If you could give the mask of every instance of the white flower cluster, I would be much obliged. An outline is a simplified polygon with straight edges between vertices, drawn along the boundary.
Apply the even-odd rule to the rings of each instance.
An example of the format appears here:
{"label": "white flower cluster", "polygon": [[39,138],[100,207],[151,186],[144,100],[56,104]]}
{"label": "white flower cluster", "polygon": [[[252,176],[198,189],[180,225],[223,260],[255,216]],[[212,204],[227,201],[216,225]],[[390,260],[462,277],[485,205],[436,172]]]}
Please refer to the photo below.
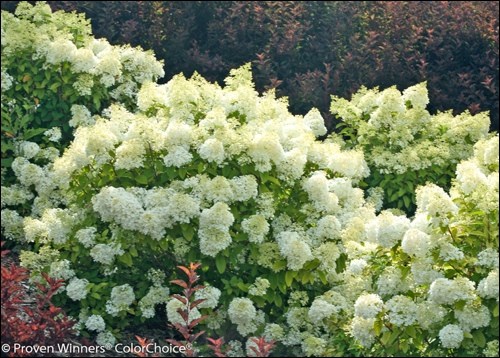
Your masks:
{"label": "white flower cluster", "polygon": [[464,277],[457,277],[456,279],[452,280],[444,278],[437,278],[431,285],[429,291],[429,299],[438,304],[451,304],[459,300],[469,300],[475,297],[475,286],[473,282]]}
{"label": "white flower cluster", "polygon": [[338,316],[341,311],[349,311],[349,304],[347,300],[340,293],[333,291],[329,291],[324,294],[315,298],[310,307],[308,313],[308,318],[313,324],[317,324],[324,323],[325,319],[329,319],[333,316]]}
{"label": "white flower cluster", "polygon": [[[152,53],[127,46],[111,46],[105,39],[95,39],[90,36],[90,23],[80,15],[58,12],[53,13],[46,4],[40,3],[35,6],[24,4],[17,9],[15,15],[2,11],[2,59],[14,56],[21,51],[30,51],[36,59],[45,59],[47,66],[69,63],[72,72],[80,75],[78,81],[72,85],[80,95],[90,95],[94,82],[99,83],[106,87],[114,87],[112,95],[116,100],[124,95],[131,95],[130,91],[131,87],[135,88],[136,83],[142,83],[153,80],[164,75],[162,63],[156,60]],[[73,39],[72,30],[82,35],[83,39]]]}
{"label": "white flower cluster", "polygon": [[233,224],[234,218],[228,205],[222,202],[218,202],[211,207],[211,208],[203,210],[200,216],[200,219],[198,235],[200,239],[200,251],[205,254],[211,256],[216,256],[216,254],[229,246],[232,241],[229,231],[229,227]]}
{"label": "white flower cluster", "polygon": [[278,236],[277,240],[279,247],[281,255],[287,259],[287,265],[290,270],[298,270],[302,268],[305,263],[313,258],[310,247],[304,240],[299,233],[290,231],[282,231]]}
{"label": "white flower cluster", "polygon": [[387,311],[388,321],[397,326],[409,326],[415,323],[417,319],[418,308],[417,304],[408,297],[399,295],[393,297],[385,303],[385,307]]}
{"label": "white flower cluster", "polygon": [[439,335],[440,340],[443,347],[448,348],[459,348],[464,337],[464,333],[458,325],[449,324],[440,330]]}
{"label": "white flower cluster", "polygon": [[401,173],[428,168],[434,165],[442,166],[448,163],[455,163],[470,156],[472,152],[472,144],[486,137],[488,132],[490,123],[487,113],[482,113],[472,116],[467,112],[454,117],[450,111],[432,115],[426,110],[426,106],[429,102],[426,83],[420,83],[405,90],[401,94],[394,86],[381,91],[377,88],[370,90],[363,88],[349,101],[333,96],[331,106],[331,112],[339,117],[357,132],[356,143],[366,150],[368,164],[375,166],[381,173]]}
{"label": "white flower cluster", "polygon": [[248,292],[250,295],[257,296],[263,296],[265,295],[267,290],[270,286],[270,284],[268,280],[264,278],[260,277],[257,277],[255,281],[249,288]]}
{"label": "white flower cluster", "polygon": [[388,248],[390,248],[399,243],[402,239],[410,225],[410,220],[404,216],[397,216],[389,211],[383,211],[380,215],[366,224],[367,238],[372,242],[376,242],[381,246]]}
{"label": "white flower cluster", "polygon": [[169,288],[155,285],[150,287],[149,291],[139,301],[139,307],[141,311],[142,317],[150,318],[155,316],[155,305],[162,304],[168,301],[170,290],[169,292]]}
{"label": "white flower cluster", "polygon": [[[168,321],[172,324],[177,323],[184,325],[186,323],[180,313],[179,315],[179,310],[183,311],[187,311],[187,306],[180,301],[174,298],[172,298],[167,302],[166,309]],[[192,322],[192,321],[201,317],[201,313],[199,311],[197,307],[196,307],[189,310],[188,323]]]}
{"label": "white flower cluster", "polygon": [[68,297],[75,301],[81,300],[85,298],[88,292],[87,287],[89,283],[89,281],[85,279],[79,279],[75,277],[71,279],[66,288],[66,293]]}
{"label": "white flower cluster", "polygon": [[379,312],[383,311],[384,304],[381,298],[376,294],[366,294],[359,296],[354,305],[355,313],[356,316],[361,317],[365,319],[375,318]]}
{"label": "white flower cluster", "polygon": [[123,284],[125,285],[117,286],[113,287],[111,294],[110,300],[106,301],[106,312],[111,315],[115,316],[121,311],[128,309],[130,305],[135,301],[135,295],[133,289],[129,284]]}
{"label": "white flower cluster", "polygon": [[470,201],[474,203],[480,209],[485,212],[493,212],[498,209],[499,205],[498,193],[499,191],[498,160],[498,135],[489,139],[484,139],[478,142],[474,147],[474,156],[469,160],[463,161],[457,165],[456,176],[456,181],[457,185],[451,193],[453,198],[462,195],[466,195]]}
{"label": "white flower cluster", "polygon": [[203,288],[195,292],[195,298],[196,300],[200,299],[204,299],[205,301],[199,304],[197,307],[202,308],[209,308],[213,309],[218,306],[220,295],[221,297],[221,292],[218,288],[211,286],[208,285]]}
{"label": "white flower cluster", "polygon": [[237,325],[237,330],[241,335],[246,336],[256,331],[259,323],[258,318],[257,311],[253,304],[251,300],[247,298],[234,298],[231,302],[228,309],[228,314],[231,322]]}
{"label": "white flower cluster", "polygon": [[114,243],[110,244],[98,244],[92,247],[90,251],[90,255],[93,259],[95,261],[104,265],[110,265],[114,262],[115,256],[120,256],[125,252],[121,249],[120,244]]}
{"label": "white flower cluster", "polygon": [[187,194],[176,192],[172,190],[155,188],[150,190],[138,188],[131,188],[128,190],[122,188],[108,187],[104,187],[92,200],[94,210],[99,213],[103,221],[117,223],[124,229],[137,231],[150,236],[157,240],[162,239],[165,235],[167,228],[171,228],[176,223],[187,223],[194,217],[199,216],[199,204],[196,199]]}
{"label": "white flower cluster", "polygon": [[88,317],[85,323],[85,327],[89,330],[92,331],[103,332],[105,329],[105,323],[103,318],[99,315],[90,315],[92,316]]}

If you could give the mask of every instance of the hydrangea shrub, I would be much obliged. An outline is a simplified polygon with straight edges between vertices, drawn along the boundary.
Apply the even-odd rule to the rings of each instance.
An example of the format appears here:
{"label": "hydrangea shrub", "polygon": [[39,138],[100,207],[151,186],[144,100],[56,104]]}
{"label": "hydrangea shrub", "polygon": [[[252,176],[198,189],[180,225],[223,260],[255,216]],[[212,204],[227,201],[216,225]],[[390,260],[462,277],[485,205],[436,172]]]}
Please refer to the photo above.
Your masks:
{"label": "hydrangea shrub", "polygon": [[[94,38],[91,34],[90,22],[80,14],[58,11],[52,12],[49,5],[43,2],[32,5],[26,2],[20,2],[14,14],[2,10],[1,66],[2,84],[2,168],[9,168],[15,156],[24,156],[25,146],[29,145],[33,156],[38,155],[37,159],[44,160],[47,153],[34,151],[38,145],[43,149],[55,147],[59,149],[64,148],[71,139],[73,128],[93,122],[92,115],[98,113],[112,102],[120,102],[132,109],[135,107],[137,90],[143,82],[156,80],[164,74],[162,62],[157,61],[152,53],[128,46],[112,46],[106,40]],[[25,141],[35,142],[30,144]]]}
{"label": "hydrangea shrub", "polygon": [[[254,90],[249,65],[232,72],[224,88],[195,76],[189,80],[180,75],[164,85],[145,84],[138,95],[139,112],[133,114],[120,104],[112,106],[92,125],[79,127],[69,148],[44,171],[21,156],[12,165],[18,178],[31,177],[35,186],[45,186],[48,197],[59,197],[59,208],[45,201],[34,215],[21,219],[12,211],[4,210],[5,232],[41,247],[37,253],[27,252],[22,255],[23,264],[33,270],[51,270],[53,275],[64,275],[68,281],[67,291],[61,299],[81,313],[82,324],[92,315],[100,314],[111,328],[121,327],[129,316],[147,318],[154,314],[154,305],[165,302],[169,290],[164,280],[145,280],[144,275],[152,269],[161,270],[169,278],[176,263],[201,261],[206,280],[213,289],[199,292],[209,301],[214,294],[218,297],[219,314],[227,314],[227,320],[212,319],[213,328],[223,322],[234,324],[239,333],[245,336],[263,328],[264,321],[282,318],[291,290],[311,286],[326,287],[334,281],[342,267],[345,256],[340,231],[359,210],[372,211],[356,183],[368,174],[368,168],[360,151],[342,151],[336,143],[317,141],[316,137],[326,133],[322,118],[315,109],[302,117],[288,113],[286,101],[276,99],[272,91],[261,96]],[[30,177],[30,170],[40,171],[40,176]]]}
{"label": "hydrangea shrub", "polygon": [[490,124],[488,112],[471,115],[468,111],[456,116],[449,111],[431,115],[426,108],[429,102],[426,83],[420,83],[401,92],[394,87],[381,91],[377,88],[370,90],[363,88],[353,95],[350,101],[332,95],[331,111],[341,122],[339,126],[340,132],[346,139],[347,146],[362,149],[372,173],[366,181],[368,188],[380,187],[384,192],[385,207],[401,209],[414,214],[416,201],[415,190],[418,185],[423,185],[429,182],[437,184],[444,188],[449,189],[458,162],[471,156],[476,142],[487,137]]}

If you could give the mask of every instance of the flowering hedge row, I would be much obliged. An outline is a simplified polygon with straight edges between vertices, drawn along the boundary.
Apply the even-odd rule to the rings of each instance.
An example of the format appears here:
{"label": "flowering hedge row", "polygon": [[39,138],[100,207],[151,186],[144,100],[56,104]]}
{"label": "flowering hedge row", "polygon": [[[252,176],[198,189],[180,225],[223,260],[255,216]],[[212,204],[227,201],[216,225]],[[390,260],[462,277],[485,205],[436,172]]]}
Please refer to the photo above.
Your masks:
{"label": "flowering hedge row", "polygon": [[[332,136],[323,141],[316,139],[327,134],[323,119],[315,108],[303,116],[290,114],[286,99],[276,98],[274,90],[259,95],[253,82],[249,64],[231,71],[224,87],[207,81],[197,74],[188,79],[179,74],[163,86],[147,80],[125,104],[117,102],[83,121],[75,121],[74,137],[64,152],[40,158],[40,144],[23,140],[8,171],[2,171],[2,236],[23,247],[20,263],[31,271],[35,282],[45,273],[66,283],[53,300],[77,320],[81,335],[95,337],[100,345],[112,344],[125,328],[167,316],[169,323],[181,323],[182,301],[169,296],[179,288],[168,283],[177,277],[174,266],[188,262],[200,262],[201,279],[206,287],[194,295],[205,301],[192,310],[193,318],[209,315],[203,324],[211,337],[226,337],[233,354],[241,355],[242,342],[257,335],[278,342],[273,354],[301,356],[364,355],[477,355],[494,356],[498,351],[498,136],[485,133],[480,125],[469,133],[469,143],[449,136],[461,126],[440,126],[443,118],[455,120],[449,113],[431,117],[425,110],[427,96],[423,84],[396,94],[395,90],[361,92],[350,102],[336,98],[331,107],[350,125],[356,137],[349,145]],[[380,142],[390,138],[418,151],[419,142],[440,143],[451,153],[440,158],[444,164],[459,161],[449,194],[435,183],[416,183],[416,214],[411,218],[396,210],[379,211],[377,190],[367,196],[361,187],[376,163]],[[408,168],[425,168],[430,157],[398,162]],[[20,15],[29,11],[36,20],[46,7],[22,5]],[[384,161],[377,169],[398,168],[393,163]],[[8,17],[5,34],[17,17]],[[52,75],[54,68],[48,65],[41,70]],[[473,123],[487,122],[481,114]]]}

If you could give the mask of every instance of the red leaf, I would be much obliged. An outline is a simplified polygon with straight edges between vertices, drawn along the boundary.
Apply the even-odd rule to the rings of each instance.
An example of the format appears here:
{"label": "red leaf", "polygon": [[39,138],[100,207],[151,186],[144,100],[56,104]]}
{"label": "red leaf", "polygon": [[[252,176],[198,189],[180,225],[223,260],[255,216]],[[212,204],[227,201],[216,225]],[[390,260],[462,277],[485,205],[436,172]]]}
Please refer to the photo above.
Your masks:
{"label": "red leaf", "polygon": [[182,288],[186,289],[188,286],[184,281],[177,279],[175,280],[171,280],[170,282],[177,285],[182,287]]}

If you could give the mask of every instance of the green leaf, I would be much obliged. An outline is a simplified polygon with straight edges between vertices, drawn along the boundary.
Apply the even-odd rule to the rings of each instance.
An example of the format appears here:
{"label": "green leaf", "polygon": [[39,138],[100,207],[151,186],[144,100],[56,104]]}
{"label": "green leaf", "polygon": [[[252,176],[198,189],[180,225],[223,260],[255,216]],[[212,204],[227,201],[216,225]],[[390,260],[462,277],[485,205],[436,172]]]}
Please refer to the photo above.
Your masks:
{"label": "green leaf", "polygon": [[381,342],[384,346],[387,346],[387,342],[388,343],[391,336],[391,332],[387,331],[388,332],[385,332],[382,336],[380,340]]}
{"label": "green leaf", "polygon": [[141,174],[136,177],[136,179],[137,183],[145,185],[149,184],[148,183],[148,178],[143,174]]}
{"label": "green leaf", "polygon": [[127,265],[128,266],[132,266],[133,262],[131,255],[128,253],[126,253],[122,255],[117,259],[121,262]]}
{"label": "green leaf", "polygon": [[131,247],[129,250],[131,256],[133,257],[137,257],[138,255],[138,253],[135,247]]}
{"label": "green leaf", "polygon": [[219,254],[216,258],[216,266],[219,273],[222,274],[225,272],[226,268],[226,260],[224,256],[220,255]]}
{"label": "green leaf", "polygon": [[407,341],[405,340],[406,341],[401,341],[399,344],[399,348],[404,352],[402,353],[407,353],[409,348],[409,345]]}
{"label": "green leaf", "polygon": [[183,224],[182,227],[182,231],[183,235],[186,240],[191,241],[193,237],[195,232],[193,227],[189,225],[185,224]]}
{"label": "green leaf", "polygon": [[282,300],[281,295],[277,294],[276,293],[274,300],[275,303],[277,307],[281,307],[282,305]]}
{"label": "green leaf", "polygon": [[34,128],[32,129],[27,129],[22,136],[24,140],[27,140],[32,138],[46,131],[48,129],[44,128]]}
{"label": "green leaf", "polygon": [[481,331],[477,331],[473,333],[472,334],[474,343],[481,348],[484,348],[486,345],[486,339],[484,335]]}
{"label": "green leaf", "polygon": [[409,197],[408,196],[404,196],[403,199],[404,203],[406,208],[409,208],[411,203],[411,201]]}
{"label": "green leaf", "polygon": [[374,331],[376,336],[380,335],[381,331],[382,331],[383,325],[381,321],[379,320],[377,320],[374,324]]}
{"label": "green leaf", "polygon": [[493,310],[493,312],[492,312],[494,317],[498,317],[499,315],[499,304],[497,304]]}
{"label": "green leaf", "polygon": [[417,338],[417,334],[416,330],[414,326],[411,326],[406,328],[405,333],[409,336],[415,339]]}
{"label": "green leaf", "polygon": [[248,291],[248,289],[247,285],[242,282],[238,282],[237,286],[241,291],[246,292]]}
{"label": "green leaf", "polygon": [[287,286],[287,287],[291,287],[291,284],[292,286],[294,276],[293,271],[287,271],[285,274],[285,282]]}

